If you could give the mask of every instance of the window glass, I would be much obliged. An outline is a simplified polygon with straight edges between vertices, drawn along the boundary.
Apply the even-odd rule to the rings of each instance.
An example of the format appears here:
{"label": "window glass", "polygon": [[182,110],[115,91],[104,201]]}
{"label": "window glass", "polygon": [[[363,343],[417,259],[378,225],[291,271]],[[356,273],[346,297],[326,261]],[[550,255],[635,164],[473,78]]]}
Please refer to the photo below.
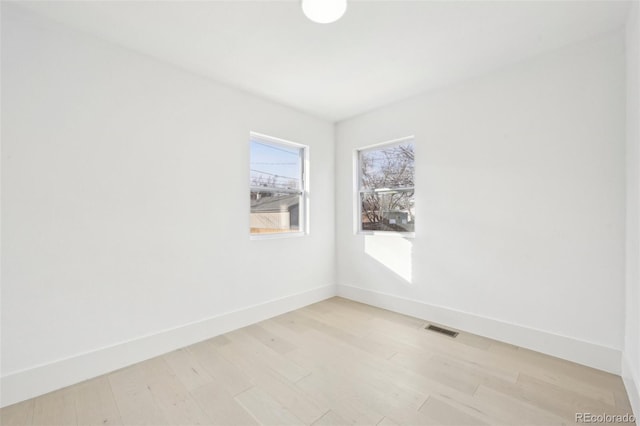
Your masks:
{"label": "window glass", "polygon": [[304,229],[303,223],[305,198],[304,168],[305,148],[299,145],[252,133],[250,145],[250,235],[301,233]]}
{"label": "window glass", "polygon": [[370,231],[415,232],[414,155],[414,146],[412,138],[363,150],[358,152],[359,221],[359,230],[365,232]]}

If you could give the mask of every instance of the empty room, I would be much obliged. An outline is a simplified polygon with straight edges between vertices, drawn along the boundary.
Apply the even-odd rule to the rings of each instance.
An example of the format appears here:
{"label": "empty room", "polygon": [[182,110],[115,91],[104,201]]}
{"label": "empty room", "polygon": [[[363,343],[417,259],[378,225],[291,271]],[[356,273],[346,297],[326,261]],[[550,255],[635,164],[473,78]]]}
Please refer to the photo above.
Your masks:
{"label": "empty room", "polygon": [[1,242],[0,425],[73,425],[506,425],[640,424],[640,2],[636,0],[443,0],[1,1]]}

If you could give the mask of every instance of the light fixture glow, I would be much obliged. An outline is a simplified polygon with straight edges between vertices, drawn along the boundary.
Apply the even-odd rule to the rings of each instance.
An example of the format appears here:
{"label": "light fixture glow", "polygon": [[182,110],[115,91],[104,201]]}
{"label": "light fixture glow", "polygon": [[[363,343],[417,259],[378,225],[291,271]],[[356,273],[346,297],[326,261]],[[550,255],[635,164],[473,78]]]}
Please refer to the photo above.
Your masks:
{"label": "light fixture glow", "polygon": [[343,16],[347,8],[347,0],[302,0],[302,9],[307,18],[317,23],[322,23],[322,24],[335,22]]}

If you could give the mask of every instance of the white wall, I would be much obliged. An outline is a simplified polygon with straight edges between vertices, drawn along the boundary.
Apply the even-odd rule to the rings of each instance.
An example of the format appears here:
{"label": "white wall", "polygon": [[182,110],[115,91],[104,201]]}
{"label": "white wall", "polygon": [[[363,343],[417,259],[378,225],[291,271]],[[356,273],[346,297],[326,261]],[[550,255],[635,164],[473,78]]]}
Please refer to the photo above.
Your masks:
{"label": "white wall", "polygon": [[[153,59],[47,22],[2,2],[2,405],[81,379],[202,338],[206,335],[334,294],[334,160],[332,124],[225,87]],[[308,237],[263,241],[249,241],[248,137],[251,130],[309,145],[312,164],[310,172],[311,233]],[[224,313],[255,309],[240,319],[224,325]],[[254,306],[289,297],[294,298],[257,314]],[[161,342],[151,338],[168,330],[174,334]],[[129,351],[142,338],[155,343]],[[82,367],[75,357],[87,361],[82,374],[73,371]],[[208,320],[218,321],[213,328],[206,326]]]}
{"label": "white wall", "polygon": [[639,64],[640,58],[640,11],[639,2],[635,1],[629,15],[626,32],[627,86],[627,188],[627,205],[626,236],[627,246],[626,269],[626,302],[625,335],[622,371],[629,396],[633,406],[636,417],[640,417],[640,262],[640,148],[640,68]]}
{"label": "white wall", "polygon": [[[336,216],[339,294],[479,333],[619,373],[624,329],[624,316],[625,118],[624,38],[620,32],[587,43],[571,46],[463,83],[397,103],[338,124],[336,147]],[[416,239],[353,235],[352,155],[355,148],[414,134],[416,147]]]}

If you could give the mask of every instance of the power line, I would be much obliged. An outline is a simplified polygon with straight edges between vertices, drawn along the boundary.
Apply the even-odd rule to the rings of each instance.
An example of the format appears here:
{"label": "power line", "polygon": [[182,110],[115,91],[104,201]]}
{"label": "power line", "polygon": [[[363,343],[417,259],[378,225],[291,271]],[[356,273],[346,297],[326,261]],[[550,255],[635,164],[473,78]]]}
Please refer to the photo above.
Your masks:
{"label": "power line", "polygon": [[292,177],[279,175],[271,173],[253,169],[250,169],[250,171],[263,174],[274,176],[277,178],[283,178],[295,180],[299,180],[299,178]]}
{"label": "power line", "polygon": [[267,144],[255,141],[253,141],[251,142],[260,145],[276,150],[284,152],[288,154],[299,156],[299,153],[297,152],[292,152],[282,148],[276,147],[272,145]]}

